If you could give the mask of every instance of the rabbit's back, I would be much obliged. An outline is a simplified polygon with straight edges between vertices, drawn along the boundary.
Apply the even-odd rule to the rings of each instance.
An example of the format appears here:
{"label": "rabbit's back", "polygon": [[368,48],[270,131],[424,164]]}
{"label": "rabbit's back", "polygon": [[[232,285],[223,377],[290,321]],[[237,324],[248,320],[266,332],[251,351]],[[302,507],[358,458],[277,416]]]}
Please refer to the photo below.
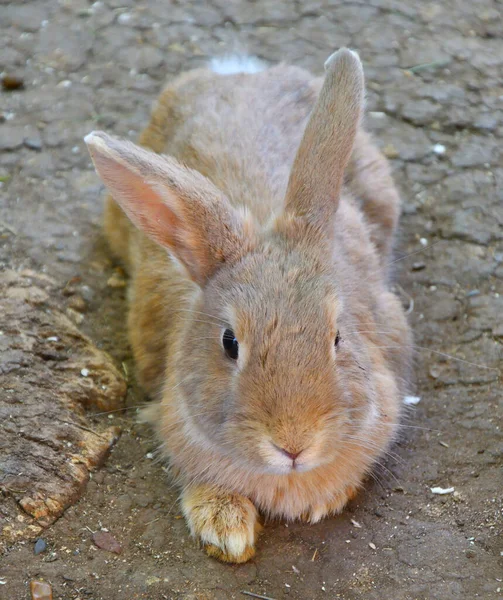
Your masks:
{"label": "rabbit's back", "polygon": [[208,70],[195,70],[181,76],[163,91],[153,111],[151,122],[142,135],[141,143],[159,152],[171,155],[207,177],[228,196],[232,204],[244,206],[250,210],[258,221],[267,220],[273,211],[281,205],[286,189],[289,173],[309,115],[317,98],[317,83],[309,73],[299,68],[280,65],[255,74],[220,75]]}
{"label": "rabbit's back", "polygon": [[[264,222],[280,207],[285,194],[289,173],[308,117],[316,100],[321,82],[302,69],[281,64],[255,74],[241,73],[221,75],[208,69],[193,70],[179,76],[162,91],[153,108],[149,124],[141,133],[139,141],[141,145],[158,153],[170,155],[206,176],[227,195],[233,205],[247,207],[259,222]],[[112,198],[108,196],[105,208],[105,231],[112,249],[129,271],[139,265],[141,255],[160,252],[147,238],[136,230]]]}

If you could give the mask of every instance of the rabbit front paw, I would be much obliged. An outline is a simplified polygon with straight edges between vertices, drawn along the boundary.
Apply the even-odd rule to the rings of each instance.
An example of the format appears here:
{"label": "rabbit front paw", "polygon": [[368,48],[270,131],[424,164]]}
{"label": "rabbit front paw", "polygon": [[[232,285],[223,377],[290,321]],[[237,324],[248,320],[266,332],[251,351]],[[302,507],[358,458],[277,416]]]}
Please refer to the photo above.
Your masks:
{"label": "rabbit front paw", "polygon": [[207,554],[225,562],[242,563],[247,561],[254,556],[256,536],[261,527],[259,523],[257,510],[251,501],[247,498],[238,494],[227,492],[215,486],[205,484],[190,486],[183,491],[181,500],[183,512],[192,535],[200,539]]}
{"label": "rabbit front paw", "polygon": [[301,515],[300,520],[313,524],[318,522],[326,516],[337,514],[341,512],[347,503],[357,495],[358,489],[353,486],[348,486],[345,490],[334,495],[329,502],[310,505],[312,506]]}

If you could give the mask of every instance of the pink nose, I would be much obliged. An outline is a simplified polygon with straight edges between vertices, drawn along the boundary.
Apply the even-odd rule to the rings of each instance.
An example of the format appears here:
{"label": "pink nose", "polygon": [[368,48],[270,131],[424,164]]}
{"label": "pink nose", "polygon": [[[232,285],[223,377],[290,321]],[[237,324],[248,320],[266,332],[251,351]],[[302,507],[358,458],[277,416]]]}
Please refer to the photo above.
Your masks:
{"label": "pink nose", "polygon": [[283,448],[279,448],[280,451],[285,455],[294,461],[295,461],[297,457],[301,454],[302,450],[298,452],[294,453],[287,450]]}

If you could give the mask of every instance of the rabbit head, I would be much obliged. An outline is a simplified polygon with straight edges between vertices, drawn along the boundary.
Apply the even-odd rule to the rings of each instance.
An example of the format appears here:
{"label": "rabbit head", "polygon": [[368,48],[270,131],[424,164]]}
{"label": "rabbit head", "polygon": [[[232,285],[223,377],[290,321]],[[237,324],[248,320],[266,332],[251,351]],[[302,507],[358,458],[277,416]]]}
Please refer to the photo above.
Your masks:
{"label": "rabbit head", "polygon": [[348,435],[365,435],[363,430],[394,416],[389,411],[384,416],[376,398],[394,393],[392,377],[374,376],[372,358],[359,335],[349,335],[362,318],[360,304],[351,297],[356,276],[347,266],[339,240],[337,211],[344,175],[363,110],[364,83],[361,63],[356,55],[344,49],[327,60],[325,82],[305,130],[292,167],[284,202],[266,225],[260,226],[250,213],[234,206],[210,180],[167,156],[161,156],[97,131],[85,138],[98,173],[117,202],[137,227],[168,251],[195,288],[180,316],[169,366],[173,386],[164,393],[177,394],[185,431],[191,442],[216,450],[252,472],[283,474],[306,471],[336,460]]}

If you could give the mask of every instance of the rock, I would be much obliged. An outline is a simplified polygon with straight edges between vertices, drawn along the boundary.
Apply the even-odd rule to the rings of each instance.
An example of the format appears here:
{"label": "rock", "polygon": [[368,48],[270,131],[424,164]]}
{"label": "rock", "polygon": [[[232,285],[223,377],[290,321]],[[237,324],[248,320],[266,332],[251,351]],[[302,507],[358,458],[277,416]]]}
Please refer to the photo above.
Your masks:
{"label": "rock", "polygon": [[24,129],[22,126],[10,125],[2,125],[0,128],[0,151],[11,150],[18,148],[23,145],[24,139]]}
{"label": "rock", "polygon": [[425,99],[423,100],[407,102],[403,107],[401,113],[403,117],[417,125],[422,125],[431,122],[436,115],[440,112],[441,106],[429,100]]}
{"label": "rock", "polygon": [[139,73],[148,72],[157,68],[164,62],[164,53],[157,48],[150,46],[139,47],[132,46],[126,50],[121,58],[125,61],[128,67],[134,69]]}
{"label": "rock", "polygon": [[93,44],[93,37],[88,30],[80,29],[74,29],[70,27],[62,28],[56,23],[49,23],[49,25],[41,30],[39,40],[36,51],[40,59],[44,60],[49,66],[64,71],[73,71],[79,69],[86,61],[87,55]]}
{"label": "rock", "polygon": [[122,553],[122,548],[118,541],[108,532],[98,531],[93,534],[92,539],[93,543],[99,548],[106,551],[118,554]]}
{"label": "rock", "polygon": [[[414,127],[405,123],[398,125],[395,120],[389,127],[382,131],[381,135],[375,140],[384,147],[393,148],[392,153],[401,159],[407,161],[415,161],[420,159],[430,153],[431,147],[431,143],[423,129]],[[386,155],[391,158],[395,156]]]}
{"label": "rock", "polygon": [[47,546],[46,541],[41,538],[39,538],[36,542],[34,548],[34,554],[36,555],[40,554],[46,550]]}
{"label": "rock", "polygon": [[431,318],[435,321],[439,321],[452,320],[457,316],[459,311],[458,304],[452,297],[452,294],[446,293],[437,294],[436,297],[432,300],[429,313]]}
{"label": "rock", "polygon": [[22,31],[35,32],[39,29],[42,21],[47,18],[49,7],[43,3],[41,4],[36,3],[28,5],[16,2],[12,2],[3,8],[2,21],[5,16],[5,21]]}
{"label": "rock", "polygon": [[460,211],[454,211],[454,213],[448,218],[449,224],[441,227],[443,237],[447,239],[458,239],[483,245],[487,245],[492,237],[491,232],[495,227],[488,227],[479,211],[473,210]]}
{"label": "rock", "polygon": [[52,589],[51,585],[45,582],[34,580],[30,582],[30,588],[31,596],[32,600],[52,600]]}
{"label": "rock", "polygon": [[26,177],[31,177],[39,179],[45,179],[48,175],[54,171],[54,164],[51,155],[47,153],[38,153],[40,154],[33,155],[27,160],[24,163],[22,167],[22,174]]}
{"label": "rock", "polygon": [[493,157],[494,143],[484,137],[473,136],[468,142],[461,142],[459,150],[453,154],[451,161],[455,167],[470,167],[483,165],[486,163],[491,163]]}

